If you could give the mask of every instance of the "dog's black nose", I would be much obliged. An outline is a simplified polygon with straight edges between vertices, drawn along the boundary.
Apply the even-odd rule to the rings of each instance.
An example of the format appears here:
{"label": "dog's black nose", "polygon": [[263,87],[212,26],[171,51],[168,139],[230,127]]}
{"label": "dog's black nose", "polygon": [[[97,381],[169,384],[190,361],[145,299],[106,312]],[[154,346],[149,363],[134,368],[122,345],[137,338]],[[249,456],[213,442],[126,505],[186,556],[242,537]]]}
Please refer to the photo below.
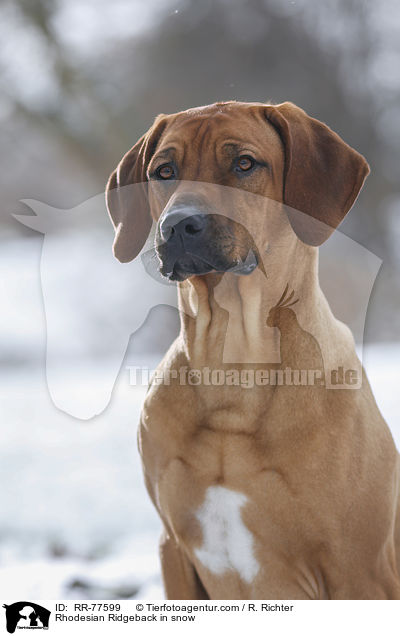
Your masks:
{"label": "dog's black nose", "polygon": [[194,209],[182,207],[168,212],[160,224],[159,229],[160,235],[163,241],[166,241],[170,239],[172,235],[180,236],[187,239],[201,234],[204,230],[206,226],[206,214],[200,213]]}

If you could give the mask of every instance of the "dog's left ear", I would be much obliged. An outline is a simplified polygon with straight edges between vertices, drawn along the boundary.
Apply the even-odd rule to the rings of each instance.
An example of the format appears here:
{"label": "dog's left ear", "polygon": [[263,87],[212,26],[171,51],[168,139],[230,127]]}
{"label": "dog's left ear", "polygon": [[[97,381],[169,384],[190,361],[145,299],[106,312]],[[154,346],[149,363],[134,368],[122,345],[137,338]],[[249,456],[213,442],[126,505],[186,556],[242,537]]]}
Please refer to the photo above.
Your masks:
{"label": "dog's left ear", "polygon": [[146,171],[149,163],[167,123],[167,116],[159,115],[152,126],[123,157],[115,170],[111,174],[106,187],[106,203],[115,231],[115,237],[113,245],[113,253],[120,262],[128,262],[132,260],[138,255],[146,241],[151,228],[152,222],[147,194],[147,182]]}
{"label": "dog's left ear", "polygon": [[340,223],[352,206],[369,172],[369,167],[364,157],[348,145],[326,125],[308,115],[300,108],[289,102],[276,105],[269,105],[265,107],[266,118],[277,130],[283,142],[285,154],[285,167],[283,201],[288,207],[287,211],[291,225],[296,233],[303,242],[316,246],[322,244]]}

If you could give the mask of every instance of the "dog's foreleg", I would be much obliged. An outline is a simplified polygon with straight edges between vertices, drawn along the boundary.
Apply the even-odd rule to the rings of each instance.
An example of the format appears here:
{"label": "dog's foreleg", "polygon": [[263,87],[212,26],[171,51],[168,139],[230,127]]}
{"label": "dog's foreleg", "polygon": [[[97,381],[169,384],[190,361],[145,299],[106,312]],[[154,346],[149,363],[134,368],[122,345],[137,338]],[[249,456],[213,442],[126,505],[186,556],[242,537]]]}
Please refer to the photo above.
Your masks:
{"label": "dog's foreleg", "polygon": [[204,588],[194,567],[172,536],[165,530],[160,541],[160,553],[164,585],[167,599],[175,600],[180,599],[190,600],[201,599],[210,599]]}

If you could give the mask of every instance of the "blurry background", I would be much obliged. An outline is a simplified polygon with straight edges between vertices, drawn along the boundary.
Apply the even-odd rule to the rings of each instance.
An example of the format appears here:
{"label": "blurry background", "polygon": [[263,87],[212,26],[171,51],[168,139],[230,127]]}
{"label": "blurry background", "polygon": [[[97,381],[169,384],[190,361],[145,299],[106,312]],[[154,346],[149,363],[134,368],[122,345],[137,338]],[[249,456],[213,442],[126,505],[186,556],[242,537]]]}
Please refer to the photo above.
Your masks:
{"label": "blurry background", "polygon": [[[101,191],[114,165],[158,115],[220,100],[293,101],[327,124],[368,158],[372,172],[358,202],[340,229],[383,261],[371,298],[364,341],[368,345],[365,362],[381,409],[398,439],[400,427],[396,397],[399,376],[400,206],[400,9],[396,0],[331,0],[319,3],[312,0],[147,0],[3,0],[0,6],[1,234],[1,371],[2,438],[0,476],[3,491],[0,509],[0,597],[63,598],[117,598],[161,595],[156,548],[159,523],[145,493],[136,452],[135,428],[145,389],[128,387],[127,374],[122,370],[109,409],[89,423],[79,422],[55,409],[45,385],[45,326],[39,276],[39,263],[43,236],[17,223],[11,213],[30,213],[20,199],[37,199],[57,208],[71,209]],[[131,341],[126,360],[158,360],[177,330],[176,312],[170,307],[154,308],[147,323]],[[93,219],[105,232],[111,230],[102,205]],[[162,320],[163,329],[155,341],[152,325]],[[330,283],[340,303],[340,283]],[[60,229],[60,244],[67,241]]]}

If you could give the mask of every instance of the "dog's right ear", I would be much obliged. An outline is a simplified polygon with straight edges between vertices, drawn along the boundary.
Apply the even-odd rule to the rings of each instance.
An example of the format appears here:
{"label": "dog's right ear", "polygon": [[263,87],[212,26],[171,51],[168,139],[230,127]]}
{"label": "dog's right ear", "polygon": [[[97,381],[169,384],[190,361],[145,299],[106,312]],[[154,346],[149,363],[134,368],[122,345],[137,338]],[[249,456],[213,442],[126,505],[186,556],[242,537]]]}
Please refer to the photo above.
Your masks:
{"label": "dog's right ear", "polygon": [[113,245],[113,253],[120,262],[128,262],[132,260],[138,255],[146,241],[152,224],[147,193],[147,182],[146,171],[149,163],[167,123],[167,116],[159,115],[152,126],[125,155],[110,176],[106,188],[106,203],[115,231],[115,237]]}

